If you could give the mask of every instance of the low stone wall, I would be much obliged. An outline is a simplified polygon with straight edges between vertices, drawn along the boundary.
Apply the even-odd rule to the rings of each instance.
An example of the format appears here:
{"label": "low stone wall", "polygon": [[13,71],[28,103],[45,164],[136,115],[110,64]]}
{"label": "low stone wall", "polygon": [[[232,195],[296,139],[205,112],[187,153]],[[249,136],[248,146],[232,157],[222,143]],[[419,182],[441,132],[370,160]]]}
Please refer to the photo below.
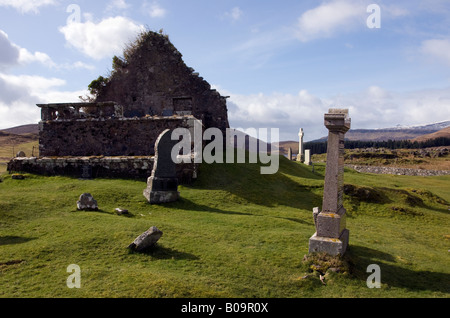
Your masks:
{"label": "low stone wall", "polygon": [[[11,173],[14,172],[25,172],[51,176],[56,175],[71,176],[81,178],[95,178],[99,177],[116,178],[126,178],[145,179],[151,175],[154,161],[154,157],[151,156],[133,157],[118,156],[114,157],[98,156],[100,157],[44,157],[40,158],[34,157],[17,157],[12,159],[8,164],[7,170]],[[180,184],[189,184],[195,179],[198,169],[198,164],[190,163],[182,163],[177,165],[177,175]]]}
{"label": "low stone wall", "polygon": [[431,176],[450,175],[450,171],[446,170],[428,170],[422,169],[400,168],[394,167],[372,166],[350,165],[344,165],[347,167],[355,170],[359,172],[367,173],[382,174],[402,175],[417,176]]}

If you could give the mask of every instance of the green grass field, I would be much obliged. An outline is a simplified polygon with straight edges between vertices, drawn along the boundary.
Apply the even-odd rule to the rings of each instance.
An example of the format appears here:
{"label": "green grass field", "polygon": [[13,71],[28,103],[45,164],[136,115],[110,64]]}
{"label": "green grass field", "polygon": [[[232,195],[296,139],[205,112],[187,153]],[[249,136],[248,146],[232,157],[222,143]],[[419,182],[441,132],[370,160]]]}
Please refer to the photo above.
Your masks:
{"label": "green grass field", "polygon": [[[199,178],[192,186],[179,186],[181,198],[178,202],[161,205],[149,205],[142,194],[146,181],[101,179],[90,180],[62,177],[46,177],[27,174],[25,180],[16,180],[3,173],[0,189],[0,297],[209,297],[282,298],[321,297],[449,297],[450,293],[450,210],[450,176],[436,177],[420,177],[362,174],[349,170],[345,171],[346,192],[344,205],[348,210],[347,227],[350,231],[350,247],[342,261],[346,267],[345,273],[326,273],[324,286],[311,262],[303,260],[308,251],[308,240],[315,231],[312,216],[312,207],[321,206],[325,165],[316,165],[314,174],[309,167],[281,157],[279,173],[272,175],[260,175],[258,164],[203,164],[200,169]],[[151,226],[156,226],[164,232],[155,249],[147,253],[133,253],[126,248],[135,238]],[[94,212],[76,211],[76,201],[82,192],[90,192],[98,202],[100,210]],[[365,281],[369,275],[366,271],[368,264],[379,264],[381,271],[381,288],[368,288]],[[67,288],[66,281],[70,274],[66,268],[71,264],[78,264],[81,270],[81,288]],[[129,209],[131,216],[116,215],[113,210],[118,207]]]}

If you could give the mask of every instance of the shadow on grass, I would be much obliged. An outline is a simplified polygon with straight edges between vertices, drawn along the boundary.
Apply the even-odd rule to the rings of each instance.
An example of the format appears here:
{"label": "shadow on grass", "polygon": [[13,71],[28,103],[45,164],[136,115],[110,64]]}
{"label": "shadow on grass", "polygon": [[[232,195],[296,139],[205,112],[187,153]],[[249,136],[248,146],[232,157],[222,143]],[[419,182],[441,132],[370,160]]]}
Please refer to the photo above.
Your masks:
{"label": "shadow on grass", "polygon": [[[276,218],[286,220],[302,224],[312,226],[314,226],[314,224],[312,220],[311,222],[305,221],[299,218],[287,217],[286,217],[277,216],[273,218]],[[311,219],[313,218],[311,215]]]}
{"label": "shadow on grass", "polygon": [[86,209],[84,210],[72,210],[72,212],[77,213],[96,213],[112,215],[116,215],[122,217],[130,218],[134,217],[134,214],[130,213],[131,212],[120,214],[114,211],[107,211],[100,209],[94,210],[90,210]]}
{"label": "shadow on grass", "polygon": [[0,246],[3,245],[8,245],[25,243],[32,240],[37,239],[35,238],[30,238],[15,236],[0,236]]}
{"label": "shadow on grass", "polygon": [[181,260],[198,260],[199,258],[193,254],[182,252],[156,244],[156,245],[152,247],[140,252],[129,250],[130,255],[131,254],[142,254],[150,256],[153,258],[162,260],[166,259]]}
{"label": "shadow on grass", "polygon": [[360,246],[350,245],[346,257],[350,264],[352,273],[356,277],[365,281],[371,273],[366,272],[368,264],[376,264],[380,266],[381,276],[381,283],[413,291],[430,291],[446,293],[450,293],[450,274],[437,272],[414,270],[395,264],[396,260],[393,256],[387,253],[366,247]]}
{"label": "shadow on grass", "polygon": [[179,198],[176,202],[166,205],[172,208],[185,210],[200,211],[218,213],[224,214],[245,215],[252,215],[254,214],[248,213],[240,212],[224,210],[219,209],[210,207],[205,205],[198,204],[188,199],[184,198]]}
{"label": "shadow on grass", "polygon": [[226,191],[237,197],[241,198],[250,203],[267,207],[274,207],[282,205],[298,209],[304,209],[309,210],[318,205],[322,201],[322,197],[317,194],[317,184],[302,184],[293,180],[287,176],[288,174],[298,177],[320,180],[322,179],[298,164],[283,158],[280,162],[280,169],[278,173],[272,174],[261,174],[259,165],[247,163],[223,164],[212,164],[202,165],[199,170],[199,177],[192,187],[202,189]]}

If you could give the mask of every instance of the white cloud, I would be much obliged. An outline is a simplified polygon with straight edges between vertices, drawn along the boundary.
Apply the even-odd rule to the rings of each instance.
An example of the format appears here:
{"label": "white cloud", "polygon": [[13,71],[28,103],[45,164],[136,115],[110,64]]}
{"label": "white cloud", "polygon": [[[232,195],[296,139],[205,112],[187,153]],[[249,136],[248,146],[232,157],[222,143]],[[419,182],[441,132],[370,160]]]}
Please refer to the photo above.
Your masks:
{"label": "white cloud", "polygon": [[296,32],[298,39],[305,42],[318,38],[330,37],[332,35],[336,32],[353,28],[359,22],[363,23],[366,18],[366,8],[360,1],[338,0],[333,0],[322,4],[316,8],[308,10],[299,17]]}
{"label": "white cloud", "polygon": [[282,140],[295,139],[295,135],[300,127],[313,127],[308,131],[309,138],[313,135],[321,136],[323,134],[322,127],[316,123],[323,123],[323,114],[328,108],[328,102],[311,94],[306,90],[300,90],[297,95],[289,94],[274,93],[270,95],[261,94],[243,95],[235,94],[219,89],[222,94],[229,95],[230,99],[227,101],[230,126],[237,129],[260,128],[280,128],[280,137]]}
{"label": "white cloud", "polygon": [[450,39],[429,39],[431,40],[426,40],[422,42],[420,50],[421,52],[434,60],[437,60],[449,66],[450,66]]}
{"label": "white cloud", "polygon": [[1,46],[0,55],[0,69],[8,67],[17,64],[20,52],[18,47],[9,41],[8,36],[4,31],[0,30],[0,48]]}
{"label": "white cloud", "polygon": [[235,7],[231,9],[231,11],[225,13],[225,17],[229,18],[233,22],[237,21],[243,16],[243,12],[239,7]]}
{"label": "white cloud", "polygon": [[55,78],[46,78],[41,76],[27,75],[20,75],[0,74],[0,79],[9,84],[13,86],[22,87],[25,91],[29,91],[30,95],[36,96],[40,96],[46,93],[50,89],[56,87],[62,86],[66,84],[66,80]]}
{"label": "white cloud", "polygon": [[406,9],[405,6],[401,6],[393,4],[389,4],[385,5],[381,5],[381,13],[383,18],[387,16],[388,17],[392,17],[394,18],[407,16],[411,14],[410,10]]}
{"label": "white cloud", "polygon": [[22,13],[35,13],[35,14],[39,12],[39,8],[43,6],[53,5],[57,5],[57,1],[53,0],[0,0],[0,6],[7,7],[11,7]]}
{"label": "white cloud", "polygon": [[121,54],[126,44],[135,38],[139,32],[144,29],[144,25],[139,25],[127,18],[121,16],[117,16],[104,19],[98,23],[89,20],[83,23],[79,22],[73,22],[59,28],[59,31],[64,34],[67,43],[91,58],[98,60],[105,58],[110,58],[114,55]]}
{"label": "white cloud", "polygon": [[0,129],[8,128],[14,126],[32,123],[37,123],[40,119],[40,111],[36,104],[41,103],[70,102],[75,102],[79,101],[78,96],[87,94],[85,90],[73,91],[60,91],[59,89],[66,85],[66,81],[58,78],[46,78],[41,76],[21,75],[9,75],[0,73]]}
{"label": "white cloud", "polygon": [[79,61],[78,61],[74,63],[68,63],[62,64],[61,63],[60,68],[65,69],[81,69],[94,70],[96,66],[89,64]]}
{"label": "white cloud", "polygon": [[387,128],[396,126],[397,124],[406,125],[417,125],[450,120],[450,87],[443,89],[432,89],[403,92],[392,91],[376,86],[371,86],[367,90],[351,94],[337,96],[330,98],[332,104],[339,105],[349,108],[352,119],[352,126],[359,129],[370,128]]}
{"label": "white cloud", "polygon": [[357,129],[386,128],[393,127],[398,124],[405,125],[419,125],[450,120],[450,88],[442,89],[414,91],[403,93],[393,91],[374,85],[362,91],[350,94],[327,97],[319,97],[305,90],[300,90],[298,94],[288,94],[274,93],[270,95],[263,94],[243,95],[233,94],[222,89],[218,89],[223,94],[231,96],[228,100],[228,116],[231,128],[268,128],[272,127],[279,128],[281,140],[298,140],[297,134],[300,127],[305,129],[305,142],[326,136],[327,131],[323,124],[323,115],[331,108],[348,108],[352,122],[352,128]]}
{"label": "white cloud", "polygon": [[2,49],[0,52],[0,69],[6,69],[13,66],[30,64],[31,63],[39,63],[49,68],[56,69],[76,69],[80,68],[92,70],[94,66],[78,61],[74,63],[57,64],[52,60],[48,54],[41,52],[37,51],[32,53],[26,49],[19,46],[9,40],[8,35],[4,31],[0,30],[0,46]]}
{"label": "white cloud", "polygon": [[161,18],[165,17],[167,13],[166,9],[162,8],[158,2],[157,1],[153,1],[150,3],[146,1],[145,1],[142,6],[143,11],[147,13],[148,13],[149,16],[153,18]]}
{"label": "white cloud", "polygon": [[107,7],[107,11],[113,10],[117,9],[122,10],[129,8],[131,6],[124,0],[112,0]]}
{"label": "white cloud", "polygon": [[38,62],[49,67],[55,67],[56,65],[52,60],[46,53],[38,52],[39,51],[32,53],[28,51],[28,50],[24,48],[20,48],[19,50],[20,54],[19,55],[18,62],[22,64],[27,64],[35,62]]}
{"label": "white cloud", "polygon": [[18,60],[19,64],[28,64],[36,62],[41,64],[49,68],[59,70],[85,69],[90,70],[95,69],[95,66],[79,61],[71,63],[65,63],[59,64],[54,62],[46,53],[38,52],[31,53],[27,50],[23,48],[20,48],[19,51],[20,52]]}

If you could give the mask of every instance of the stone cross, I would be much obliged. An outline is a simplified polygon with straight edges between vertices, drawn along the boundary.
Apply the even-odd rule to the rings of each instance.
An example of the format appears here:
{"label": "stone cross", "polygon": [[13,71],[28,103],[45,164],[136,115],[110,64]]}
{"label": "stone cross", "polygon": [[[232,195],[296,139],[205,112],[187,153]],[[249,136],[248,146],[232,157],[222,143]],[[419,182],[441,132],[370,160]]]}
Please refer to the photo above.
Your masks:
{"label": "stone cross", "polygon": [[171,138],[172,130],[166,129],[160,134],[155,143],[155,154],[153,167],[151,175],[147,181],[147,187],[143,193],[149,203],[154,204],[170,202],[176,201],[179,197],[179,192],[177,191],[178,185],[178,181],[176,173],[176,164],[171,157],[172,148],[178,143],[178,140],[172,140]]}
{"label": "stone cross", "polygon": [[299,139],[299,150],[297,158],[297,162],[298,161],[302,162],[304,158],[303,141],[303,137],[304,133],[303,132],[303,128],[300,128],[299,135],[298,133]]}
{"label": "stone cross", "polygon": [[334,256],[344,254],[348,244],[349,232],[345,227],[345,217],[346,211],[343,205],[343,185],[344,163],[344,135],[350,128],[350,120],[347,109],[330,109],[328,113],[324,115],[324,124],[329,131],[328,138],[326,167],[322,211],[317,208],[313,208],[313,215],[315,220],[316,232],[310,239],[309,244],[309,252],[325,252]]}

